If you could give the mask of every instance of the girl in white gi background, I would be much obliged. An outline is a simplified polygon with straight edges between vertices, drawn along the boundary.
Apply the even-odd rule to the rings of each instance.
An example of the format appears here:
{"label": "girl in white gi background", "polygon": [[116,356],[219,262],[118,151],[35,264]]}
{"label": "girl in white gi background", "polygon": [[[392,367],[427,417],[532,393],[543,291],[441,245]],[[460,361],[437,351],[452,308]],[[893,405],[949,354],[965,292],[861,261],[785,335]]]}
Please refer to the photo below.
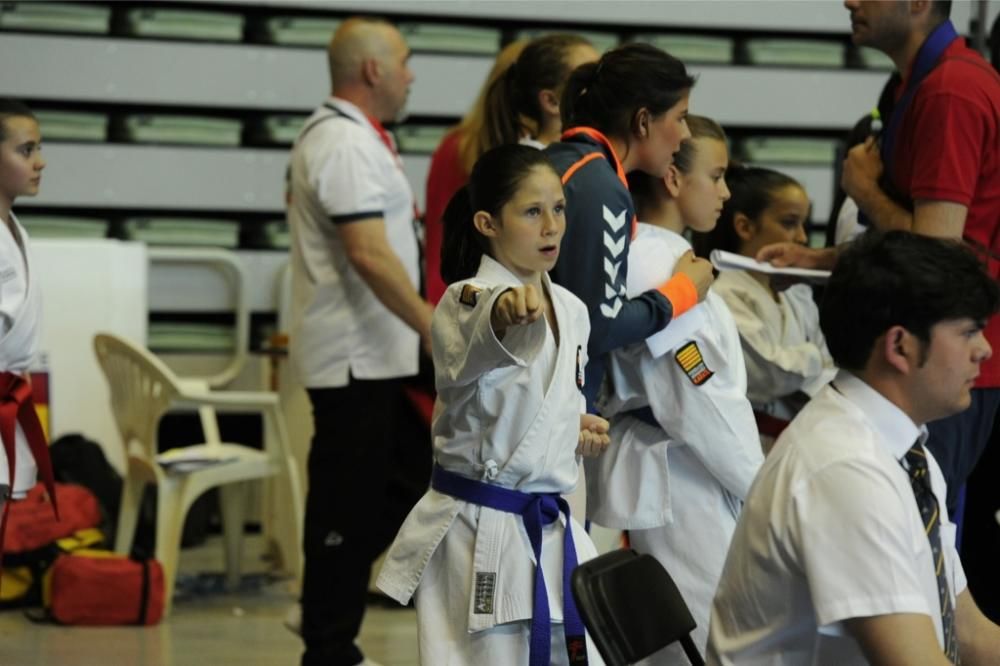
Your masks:
{"label": "girl in white gi background", "polygon": [[[764,445],[767,450],[783,428],[807,401],[835,376],[836,372],[819,325],[818,310],[809,285],[797,284],[781,291],[775,289],[769,276],[762,273],[742,271],[724,271],[716,278],[715,289],[729,307],[739,328],[748,374],[748,396],[755,410]],[[694,246],[703,257],[713,249],[721,249],[753,258],[762,246],[778,242],[806,243],[805,223],[809,215],[809,199],[803,187],[787,175],[766,168],[733,166],[725,176],[732,196],[724,207],[717,226],[709,233],[695,235]]]}
{"label": "girl in white gi background", "polygon": [[45,438],[33,406],[27,372],[37,352],[41,307],[38,283],[31,270],[31,255],[27,234],[13,213],[12,206],[18,196],[33,196],[38,193],[45,162],[41,155],[41,138],[38,122],[26,106],[14,100],[0,99],[0,243],[0,444],[0,505],[9,497],[21,500],[36,483],[36,471],[40,471],[54,500],[51,470]]}
{"label": "girl in white gi background", "polygon": [[[750,404],[746,397],[746,372],[736,325],[726,306],[712,288],[703,302],[649,340],[612,352],[609,366],[610,388],[601,404],[602,413],[611,417],[614,447],[601,458],[587,461],[588,516],[598,524],[627,530],[633,549],[655,556],[672,576],[698,624],[692,637],[703,652],[706,644],[711,603],[742,503],[764,458]],[[633,171],[628,180],[641,224],[629,252],[628,295],[637,294],[660,284],[671,275],[678,260],[692,249],[682,234],[687,230],[710,231],[729,195],[724,176],[729,160],[724,133],[714,121],[691,115],[686,119],[692,137],[684,141],[664,179]],[[676,644],[649,658],[652,664],[688,664],[688,660]]]}
{"label": "girl in white gi background", "polygon": [[597,455],[608,445],[607,421],[584,413],[583,382],[589,324],[587,309],[575,296],[549,280],[547,273],[557,259],[565,225],[565,201],[559,177],[541,150],[512,144],[488,151],[476,163],[468,186],[457,192],[445,212],[441,275],[450,284],[431,321],[437,397],[432,428],[436,461],[431,488],[408,516],[389,552],[376,585],[402,604],[415,593],[421,663],[431,666],[603,663],[585,633],[569,594],[569,575],[576,562],[595,556],[593,544],[560,498],[577,484],[577,455]]}

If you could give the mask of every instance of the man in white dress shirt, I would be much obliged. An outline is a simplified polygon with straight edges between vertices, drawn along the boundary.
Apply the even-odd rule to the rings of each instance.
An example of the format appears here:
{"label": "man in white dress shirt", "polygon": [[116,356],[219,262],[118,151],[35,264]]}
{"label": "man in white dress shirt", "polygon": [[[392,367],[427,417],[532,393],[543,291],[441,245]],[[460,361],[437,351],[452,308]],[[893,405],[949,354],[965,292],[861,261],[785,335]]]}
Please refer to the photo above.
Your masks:
{"label": "man in white dress shirt", "polygon": [[868,234],[843,254],[828,285],[821,309],[821,325],[840,374],[803,409],[778,440],[752,486],[737,527],[713,604],[707,661],[712,664],[805,664],[824,666],[863,664],[1000,664],[1000,629],[983,615],[969,593],[954,543],[955,529],[945,511],[946,486],[939,467],[924,447],[927,422],[965,410],[981,362],[992,354],[981,330],[1000,303],[1000,292],[973,255],[957,243],[892,231],[884,235]]}
{"label": "man in white dress shirt", "polygon": [[392,540],[407,513],[426,488],[430,474],[430,444],[404,430],[401,409],[405,408],[402,379],[417,374],[420,343],[429,349],[431,306],[419,296],[418,244],[414,228],[414,198],[393,141],[381,123],[395,121],[402,113],[413,76],[408,63],[410,52],[398,29],[382,20],[348,18],[335,33],[328,50],[333,93],[311,114],[291,150],[288,218],[292,236],[291,260],[293,295],[290,358],[312,401],[315,434],[310,447],[304,537],[305,570],[303,579],[301,632],[306,646],[302,666],[351,666],[365,662],[355,642],[364,614],[371,564]]}

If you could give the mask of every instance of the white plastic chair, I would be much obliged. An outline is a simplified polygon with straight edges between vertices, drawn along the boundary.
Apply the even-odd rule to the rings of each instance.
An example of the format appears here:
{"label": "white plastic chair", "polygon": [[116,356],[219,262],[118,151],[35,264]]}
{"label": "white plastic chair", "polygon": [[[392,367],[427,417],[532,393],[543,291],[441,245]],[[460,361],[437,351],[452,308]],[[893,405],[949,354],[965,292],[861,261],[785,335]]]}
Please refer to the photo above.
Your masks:
{"label": "white plastic chair", "polygon": [[[202,381],[187,382],[176,377],[172,371],[149,351],[119,337],[101,332],[94,337],[95,352],[110,387],[112,412],[126,450],[127,466],[115,543],[117,552],[127,553],[131,547],[143,491],[147,483],[156,484],[158,493],[156,524],[156,557],[162,564],[165,576],[166,614],[170,611],[179,555],[181,534],[186,514],[194,500],[210,488],[219,487],[228,583],[231,590],[239,583],[246,482],[283,475],[292,491],[285,519],[295,528],[296,540],[281,557],[286,569],[298,578],[302,567],[301,540],[303,513],[298,471],[289,451],[287,434],[276,394],[264,392],[210,391]],[[162,415],[175,406],[198,409],[205,443],[182,449],[187,454],[202,454],[227,460],[187,471],[169,470],[158,461],[157,427]],[[215,413],[216,409],[245,412],[254,410],[262,415],[265,431],[263,450],[221,441]]]}

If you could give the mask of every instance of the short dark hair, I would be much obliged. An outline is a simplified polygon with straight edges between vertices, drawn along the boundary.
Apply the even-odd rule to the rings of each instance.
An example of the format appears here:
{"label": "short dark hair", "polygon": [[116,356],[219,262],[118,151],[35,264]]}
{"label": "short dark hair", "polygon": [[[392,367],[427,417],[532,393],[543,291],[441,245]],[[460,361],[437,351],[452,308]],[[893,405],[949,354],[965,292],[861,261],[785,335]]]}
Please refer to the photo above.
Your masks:
{"label": "short dark hair", "polygon": [[489,254],[489,241],[474,226],[473,217],[476,212],[482,210],[497,216],[503,207],[515,194],[523,179],[536,167],[545,167],[558,174],[544,152],[532,147],[515,144],[507,144],[489,150],[480,156],[473,168],[468,184],[460,189],[451,199],[442,217],[443,231],[440,267],[441,276],[445,283],[450,284],[476,275],[483,254]]}
{"label": "short dark hair", "polygon": [[561,103],[561,111],[564,128],[583,125],[592,127],[607,135],[625,138],[637,131],[636,113],[645,106],[654,117],[667,111],[678,103],[695,82],[681,61],[656,47],[643,43],[630,43],[607,52],[597,62],[582,65],[573,72],[566,86]]}
{"label": "short dark hair", "polygon": [[881,232],[868,231],[842,253],[826,287],[820,307],[820,324],[832,357],[839,368],[855,371],[864,369],[870,359],[876,340],[890,328],[899,325],[924,342],[929,342],[932,327],[939,322],[965,318],[984,322],[1000,308],[1000,290],[995,282],[985,271],[982,262],[967,246],[958,241],[937,239],[902,231]]}
{"label": "short dark hair", "polygon": [[779,190],[789,186],[802,187],[800,183],[786,174],[770,169],[731,163],[725,176],[727,186],[730,191],[730,199],[725,202],[716,226],[709,232],[693,233],[692,242],[695,252],[699,256],[708,257],[712,250],[717,249],[737,253],[741,242],[735,228],[735,218],[738,213],[742,213],[752,220],[757,220],[764,211],[774,203],[775,196]]}
{"label": "short dark hair", "polygon": [[37,120],[35,116],[29,108],[23,103],[17,100],[10,98],[4,98],[0,97],[0,141],[6,140],[6,129],[5,122],[8,117],[26,117]]}
{"label": "short dark hair", "polygon": [[553,34],[540,37],[529,42],[513,64],[487,90],[485,126],[490,147],[518,142],[524,130],[521,118],[526,118],[537,126],[541,126],[543,118],[537,94],[544,89],[560,90],[565,84],[571,73],[568,62],[571,50],[580,46],[591,46],[590,42],[581,36],[573,34]]}
{"label": "short dark hair", "polygon": [[[722,127],[715,121],[707,117],[689,114],[686,119],[691,136],[682,142],[680,148],[673,158],[673,164],[682,174],[689,174],[693,165],[696,149],[692,140],[706,138],[726,143],[726,135]],[[637,170],[627,174],[629,190],[636,208],[636,213],[641,220],[648,212],[657,208],[661,199],[665,197],[665,186],[662,178]]]}

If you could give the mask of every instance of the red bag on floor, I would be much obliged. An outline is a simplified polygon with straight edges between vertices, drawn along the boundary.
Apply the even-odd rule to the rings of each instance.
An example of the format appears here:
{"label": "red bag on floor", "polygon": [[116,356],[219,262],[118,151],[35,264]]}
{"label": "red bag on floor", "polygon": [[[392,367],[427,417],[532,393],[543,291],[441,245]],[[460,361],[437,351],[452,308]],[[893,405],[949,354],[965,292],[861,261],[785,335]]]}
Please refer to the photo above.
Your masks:
{"label": "red bag on floor", "polygon": [[154,625],[160,621],[164,607],[164,579],[161,564],[153,559],[137,560],[105,551],[82,550],[58,558],[50,569],[46,586],[46,604],[49,616],[59,623],[74,625]]}
{"label": "red bag on floor", "polygon": [[61,515],[57,520],[43,484],[39,483],[31,489],[23,500],[14,501],[10,505],[3,552],[7,554],[21,553],[35,550],[53,543],[58,539],[70,536],[79,530],[99,526],[102,517],[98,501],[91,491],[79,485],[55,483],[55,491]]}
{"label": "red bag on floor", "polygon": [[45,487],[41,482],[29,490],[25,499],[10,502],[7,506],[5,537],[2,541],[3,566],[0,570],[0,608],[39,604],[41,600],[41,575],[59,553],[56,542],[88,528],[94,528],[101,523],[102,517],[98,502],[93,493],[81,485],[55,483],[54,492],[61,510],[57,520]]}

